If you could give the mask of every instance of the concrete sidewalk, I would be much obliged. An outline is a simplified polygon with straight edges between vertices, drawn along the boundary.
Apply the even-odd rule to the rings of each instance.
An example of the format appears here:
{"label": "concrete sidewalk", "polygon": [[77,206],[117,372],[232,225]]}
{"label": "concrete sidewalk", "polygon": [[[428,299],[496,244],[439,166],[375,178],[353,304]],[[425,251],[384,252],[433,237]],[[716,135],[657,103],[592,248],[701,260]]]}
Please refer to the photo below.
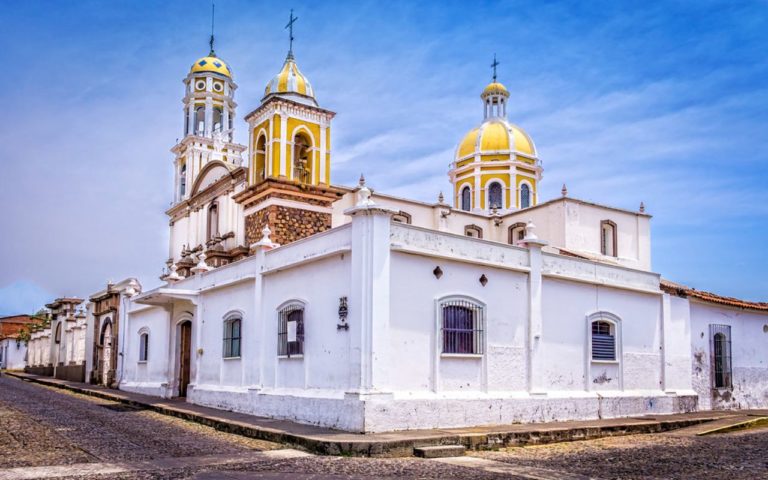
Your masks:
{"label": "concrete sidewalk", "polygon": [[187,403],[183,400],[159,398],[80,383],[71,382],[17,372],[4,372],[10,376],[36,383],[126,404],[209,426],[218,430],[264,440],[300,447],[316,453],[332,455],[387,456],[411,456],[415,447],[439,445],[462,445],[468,449],[475,450],[590,439],[608,436],[661,432],[731,417],[742,417],[749,414],[768,415],[768,410],[752,411],[710,411],[682,414],[599,420],[507,425],[362,434],[349,433],[320,427],[220,410]]}

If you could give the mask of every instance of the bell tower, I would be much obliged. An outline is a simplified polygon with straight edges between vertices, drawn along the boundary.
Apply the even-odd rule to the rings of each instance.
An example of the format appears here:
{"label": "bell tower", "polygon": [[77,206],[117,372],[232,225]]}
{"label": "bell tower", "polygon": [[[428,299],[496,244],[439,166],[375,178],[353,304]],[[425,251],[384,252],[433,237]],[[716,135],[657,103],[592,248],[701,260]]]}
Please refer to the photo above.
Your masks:
{"label": "bell tower", "polygon": [[343,191],[330,186],[331,122],[336,113],[319,107],[312,85],[299,69],[293,53],[293,25],[297,19],[292,11],[287,27],[290,33],[290,47],[282,68],[268,83],[259,106],[245,117],[249,127],[250,156],[249,187],[235,196],[235,200],[244,205],[246,244],[256,243],[261,237],[261,230],[268,224],[273,233],[271,239],[280,244],[285,244],[331,228],[331,204],[343,195]]}
{"label": "bell tower", "polygon": [[234,121],[237,107],[234,97],[237,86],[232,78],[232,73],[228,64],[216,56],[213,46],[214,39],[212,34],[209,54],[195,61],[184,81],[185,95],[183,99],[183,138],[171,150],[175,155],[174,166],[175,174],[174,204],[189,198],[192,185],[208,163],[212,161],[219,161],[231,166],[240,167],[243,162],[242,153],[247,147],[233,142]]}

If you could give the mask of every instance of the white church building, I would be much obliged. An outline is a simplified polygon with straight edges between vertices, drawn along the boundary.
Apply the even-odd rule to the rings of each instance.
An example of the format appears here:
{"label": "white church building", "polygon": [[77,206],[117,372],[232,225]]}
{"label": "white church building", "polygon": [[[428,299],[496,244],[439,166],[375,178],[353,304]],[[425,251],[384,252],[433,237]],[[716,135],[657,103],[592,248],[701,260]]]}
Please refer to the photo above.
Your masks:
{"label": "white church building", "polygon": [[[564,185],[560,198],[539,200],[543,168],[531,136],[507,119],[508,90],[495,79],[483,90],[478,110],[480,124],[460,140],[449,168],[450,193],[430,204],[375,192],[362,180],[352,188],[331,183],[333,112],[319,105],[312,85],[300,71],[291,50],[279,72],[267,84],[262,101],[247,115],[248,145],[233,143],[236,86],[229,66],[212,52],[194,63],[184,81],[183,138],[172,148],[174,175],[168,266],[162,287],[119,293],[120,330],[106,307],[89,337],[110,350],[86,354],[90,379],[129,391],[164,397],[184,397],[191,403],[357,432],[486,425],[683,412],[700,409],[768,407],[768,304],[728,299],[664,281],[651,267],[651,217],[643,207],[631,212],[570,197]],[[91,299],[106,302],[110,288]],[[103,343],[119,331],[118,345]]]}

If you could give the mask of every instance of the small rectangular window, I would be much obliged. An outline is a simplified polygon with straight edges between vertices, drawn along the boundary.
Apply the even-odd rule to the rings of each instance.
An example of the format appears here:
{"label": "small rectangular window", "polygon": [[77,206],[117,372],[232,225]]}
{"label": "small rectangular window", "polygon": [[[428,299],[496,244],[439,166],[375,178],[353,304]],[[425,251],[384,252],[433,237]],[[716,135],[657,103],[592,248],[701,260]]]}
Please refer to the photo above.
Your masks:
{"label": "small rectangular window", "polygon": [[592,322],[592,360],[612,361],[616,361],[616,353],[615,330],[611,323],[603,321]]}
{"label": "small rectangular window", "polygon": [[303,355],[304,351],[303,347],[304,339],[304,306],[296,304],[290,305],[280,310],[278,316],[278,355],[289,357],[299,355]]}
{"label": "small rectangular window", "polygon": [[440,304],[442,344],[442,354],[484,354],[483,307],[467,300],[448,300]]}
{"label": "small rectangular window", "polygon": [[228,319],[224,324],[223,357],[226,358],[239,357],[241,352],[241,318]]}

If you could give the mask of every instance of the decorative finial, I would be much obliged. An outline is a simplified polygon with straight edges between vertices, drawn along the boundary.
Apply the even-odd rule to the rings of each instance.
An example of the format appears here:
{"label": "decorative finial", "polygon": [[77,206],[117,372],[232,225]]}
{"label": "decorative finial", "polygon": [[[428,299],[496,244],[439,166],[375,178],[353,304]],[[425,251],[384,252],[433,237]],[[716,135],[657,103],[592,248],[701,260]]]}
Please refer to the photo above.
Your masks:
{"label": "decorative finial", "polygon": [[372,194],[371,190],[365,185],[365,179],[363,174],[361,174],[359,182],[357,194],[358,200],[356,206],[361,207],[373,206],[375,204],[371,198]]}
{"label": "decorative finial", "polygon": [[212,269],[205,261],[207,257],[203,251],[198,256],[198,264],[191,270],[195,273],[201,273],[209,271]]}
{"label": "decorative finial", "polygon": [[177,273],[178,268],[176,264],[175,263],[170,266],[171,273],[166,277],[166,280],[171,281],[171,282],[181,280],[182,277]]}
{"label": "decorative finial", "polygon": [[500,63],[497,60],[495,52],[493,62],[491,66],[493,69],[493,82],[496,83],[497,79],[497,67]]}
{"label": "decorative finial", "polygon": [[215,9],[215,5],[213,0],[212,0],[211,4],[212,4],[211,27],[211,33],[209,43],[210,47],[210,51],[209,56],[214,57],[215,57],[214,44],[214,29]]}
{"label": "decorative finial", "polygon": [[529,220],[526,225],[525,229],[525,233],[524,240],[537,240],[538,238],[535,232],[536,227],[532,220]]}
{"label": "decorative finial", "polygon": [[442,204],[443,202],[444,204],[444,195],[442,191],[441,190],[438,196],[438,203]]}
{"label": "decorative finial", "polygon": [[290,13],[289,21],[285,28],[289,30],[289,49],[288,58],[293,58],[292,44],[294,39],[293,32],[293,25],[298,18],[293,16],[293,9],[291,8]]}
{"label": "decorative finial", "polygon": [[272,234],[271,229],[270,229],[268,224],[265,224],[264,228],[262,230],[262,237],[261,242],[270,243],[271,243],[270,235]]}
{"label": "decorative finial", "polygon": [[641,201],[639,209],[640,213],[645,213],[645,207],[644,202]]}
{"label": "decorative finial", "polygon": [[568,193],[568,190],[565,183],[564,183],[562,187],[561,192],[562,197],[566,197]]}

